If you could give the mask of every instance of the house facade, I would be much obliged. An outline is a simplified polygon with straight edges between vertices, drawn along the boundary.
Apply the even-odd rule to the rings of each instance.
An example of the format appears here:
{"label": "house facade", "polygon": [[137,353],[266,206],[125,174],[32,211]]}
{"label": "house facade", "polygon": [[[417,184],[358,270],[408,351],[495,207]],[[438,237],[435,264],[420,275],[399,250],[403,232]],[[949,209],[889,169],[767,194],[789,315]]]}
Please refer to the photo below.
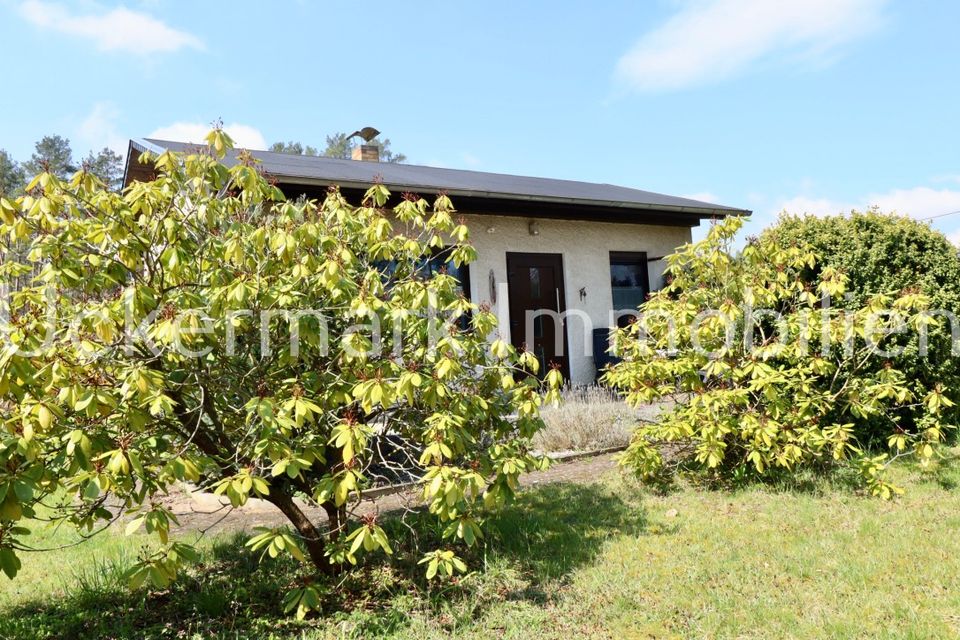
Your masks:
{"label": "house facade", "polygon": [[[555,363],[574,385],[591,384],[605,359],[603,352],[608,329],[622,323],[650,292],[662,286],[665,256],[691,239],[691,229],[705,219],[734,215],[748,215],[750,211],[613,185],[376,162],[376,154],[365,144],[356,161],[257,151],[251,151],[288,197],[323,197],[328,186],[337,184],[352,203],[376,180],[380,180],[398,196],[407,191],[426,196],[445,191],[465,220],[479,258],[456,274],[472,302],[489,305],[499,319],[499,336],[517,346],[534,350],[544,367]],[[150,179],[149,168],[136,162],[140,152],[189,152],[198,148],[196,144],[139,138],[130,142],[124,181]]]}

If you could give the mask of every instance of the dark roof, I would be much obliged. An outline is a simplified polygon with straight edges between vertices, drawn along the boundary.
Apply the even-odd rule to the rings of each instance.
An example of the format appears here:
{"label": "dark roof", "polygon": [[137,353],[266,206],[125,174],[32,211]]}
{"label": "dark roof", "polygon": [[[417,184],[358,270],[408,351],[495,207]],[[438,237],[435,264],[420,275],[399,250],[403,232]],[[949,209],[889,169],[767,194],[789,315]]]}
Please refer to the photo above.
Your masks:
{"label": "dark roof", "polygon": [[[421,192],[445,192],[452,196],[496,200],[524,201],[588,206],[592,209],[629,209],[679,214],[694,219],[731,215],[750,214],[747,210],[608,184],[543,178],[395,163],[378,163],[262,151],[250,151],[259,160],[264,171],[276,178],[282,184],[311,185],[337,185],[343,188],[366,188],[377,178],[393,190]],[[202,145],[153,139],[131,140],[131,146],[136,150],[188,152],[199,149]],[[235,152],[224,160],[229,165],[235,161]]]}

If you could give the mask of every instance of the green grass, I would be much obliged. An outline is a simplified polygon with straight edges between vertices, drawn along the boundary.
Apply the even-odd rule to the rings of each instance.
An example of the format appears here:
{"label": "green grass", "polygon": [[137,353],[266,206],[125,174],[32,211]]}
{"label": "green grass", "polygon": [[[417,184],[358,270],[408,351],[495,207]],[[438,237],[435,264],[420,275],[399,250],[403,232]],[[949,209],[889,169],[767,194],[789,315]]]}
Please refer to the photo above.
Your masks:
{"label": "green grass", "polygon": [[[331,591],[323,617],[299,624],[279,614],[279,591],[297,579],[294,566],[284,561],[258,565],[237,539],[221,538],[203,542],[203,562],[170,591],[128,593],[118,578],[124,560],[135,556],[144,539],[108,535],[83,546],[25,557],[23,573],[15,582],[0,581],[0,638],[70,637],[169,638],[370,638],[565,638],[944,638],[960,636],[960,482],[957,464],[926,475],[905,466],[895,472],[907,495],[890,503],[860,496],[843,483],[812,479],[789,487],[751,487],[723,493],[682,485],[667,493],[655,493],[613,473],[592,485],[548,485],[528,492],[494,522],[485,548],[470,560],[477,571],[455,585],[427,588],[413,566],[416,558],[410,540],[398,543],[398,559],[388,567],[371,567]],[[47,542],[67,542],[67,533],[56,533]]]}

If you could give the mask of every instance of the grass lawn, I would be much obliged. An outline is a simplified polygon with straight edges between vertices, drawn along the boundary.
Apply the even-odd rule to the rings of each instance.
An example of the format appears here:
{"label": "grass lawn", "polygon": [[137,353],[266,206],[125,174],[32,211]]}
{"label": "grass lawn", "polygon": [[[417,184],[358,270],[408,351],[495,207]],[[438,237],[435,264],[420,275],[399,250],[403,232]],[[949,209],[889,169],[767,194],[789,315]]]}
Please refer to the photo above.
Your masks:
{"label": "grass lawn", "polygon": [[[204,541],[204,563],[170,591],[129,593],[117,582],[118,566],[134,555],[144,539],[105,535],[95,542],[57,552],[28,555],[17,581],[0,580],[0,638],[69,637],[258,637],[515,638],[855,638],[947,638],[960,636],[960,486],[960,463],[926,476],[904,466],[895,472],[908,493],[892,503],[859,496],[849,488],[816,481],[799,488],[752,487],[727,493],[683,486],[659,495],[613,472],[593,485],[547,485],[527,492],[517,505],[499,517],[482,553],[471,559],[476,572],[455,584],[428,590],[412,570],[409,544],[398,544],[398,560],[389,568],[366,568],[363,575],[331,590],[329,615],[300,624],[279,615],[277,588],[291,583],[295,570],[285,561],[258,565],[235,538]],[[48,542],[68,542],[67,533],[50,534]]]}

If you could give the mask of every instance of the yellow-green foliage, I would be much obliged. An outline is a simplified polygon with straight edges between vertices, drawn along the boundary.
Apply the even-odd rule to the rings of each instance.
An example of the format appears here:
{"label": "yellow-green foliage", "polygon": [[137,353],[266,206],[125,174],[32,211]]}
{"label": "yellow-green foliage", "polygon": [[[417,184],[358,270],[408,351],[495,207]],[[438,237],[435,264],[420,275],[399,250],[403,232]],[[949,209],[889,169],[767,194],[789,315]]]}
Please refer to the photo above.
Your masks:
{"label": "yellow-green foliage", "polygon": [[[448,198],[403,198],[388,216],[388,189],[375,184],[355,207],[333,189],[324,202],[288,200],[260,174],[252,158],[242,153],[232,167],[219,162],[233,144],[223,131],[213,131],[206,149],[186,156],[169,153],[141,158],[155,166],[157,178],[114,193],[82,170],[65,184],[49,173],[36,177],[20,199],[0,201],[3,281],[18,280],[3,326],[6,338],[0,361],[0,567],[12,577],[19,567],[16,551],[30,543],[25,523],[39,501],[67,496],[53,516],[90,531],[112,516],[107,503],[132,516],[127,531],[155,533],[160,546],[130,571],[131,582],[166,585],[193,554],[188,546],[167,539],[176,517],[156,499],[171,483],[187,481],[224,496],[236,507],[255,496],[273,502],[290,520],[295,532],[271,531],[254,538],[251,545],[270,554],[289,553],[316,569],[334,572],[363,553],[392,553],[385,533],[373,520],[356,523],[347,514],[368,481],[373,435],[388,431],[413,444],[423,469],[423,500],[444,525],[450,543],[475,543],[486,512],[512,498],[520,474],[543,463],[529,454],[530,439],[541,426],[539,381],[516,372],[536,367],[536,359],[502,343],[486,343],[496,318],[463,297],[453,276],[424,269],[424,260],[440,249],[456,265],[472,260],[474,252]],[[293,496],[326,508],[330,523],[309,521]],[[290,608],[303,616],[315,600],[309,591],[291,594]],[[380,349],[362,325],[380,323]],[[545,377],[555,393],[560,377],[553,371]]]}
{"label": "yellow-green foliage", "polygon": [[[862,305],[875,293],[918,290],[930,298],[930,307],[960,317],[960,252],[941,232],[924,222],[902,215],[883,213],[876,209],[824,217],[783,215],[762,233],[785,246],[800,244],[811,247],[818,255],[818,263],[801,277],[813,283],[823,268],[832,267],[848,276],[848,287],[843,298],[833,301],[836,306],[852,309]],[[908,382],[915,394],[925,395],[938,383],[948,388],[954,401],[960,388],[960,359],[954,355],[954,334],[960,325],[945,321],[929,331],[926,357],[919,353],[918,335],[910,333],[894,338],[905,349],[891,362],[907,376]],[[883,440],[884,424],[858,424],[858,439]],[[911,430],[915,428],[913,421],[922,417],[922,412],[906,412],[904,426]],[[960,407],[953,406],[942,414],[954,422],[960,416]],[[871,433],[875,425],[879,434]],[[874,366],[883,366],[879,360]]]}
{"label": "yellow-green foliage", "polygon": [[[823,297],[842,298],[848,286],[847,277],[834,268],[823,268],[812,285],[799,276],[816,265],[816,255],[798,246],[783,247],[768,235],[751,243],[738,255],[731,250],[732,240],[742,221],[731,218],[714,226],[704,241],[682,247],[669,258],[670,284],[644,304],[640,321],[618,333],[615,347],[625,360],[608,372],[606,380],[625,392],[630,403],[640,404],[679,393],[678,405],[657,423],[639,426],[621,462],[648,477],[680,467],[728,478],[746,474],[769,474],[841,463],[858,465],[872,493],[888,498],[899,489],[883,480],[883,471],[894,456],[914,454],[929,462],[948,427],[938,417],[952,403],[938,384],[919,397],[903,374],[880,355],[896,333],[921,331],[939,320],[925,312],[929,300],[921,292],[907,292],[896,298],[878,293],[853,310],[823,309]],[[889,452],[866,451],[855,437],[855,425],[862,420],[883,421]],[[905,408],[923,408],[922,428],[909,433],[897,423]]]}

